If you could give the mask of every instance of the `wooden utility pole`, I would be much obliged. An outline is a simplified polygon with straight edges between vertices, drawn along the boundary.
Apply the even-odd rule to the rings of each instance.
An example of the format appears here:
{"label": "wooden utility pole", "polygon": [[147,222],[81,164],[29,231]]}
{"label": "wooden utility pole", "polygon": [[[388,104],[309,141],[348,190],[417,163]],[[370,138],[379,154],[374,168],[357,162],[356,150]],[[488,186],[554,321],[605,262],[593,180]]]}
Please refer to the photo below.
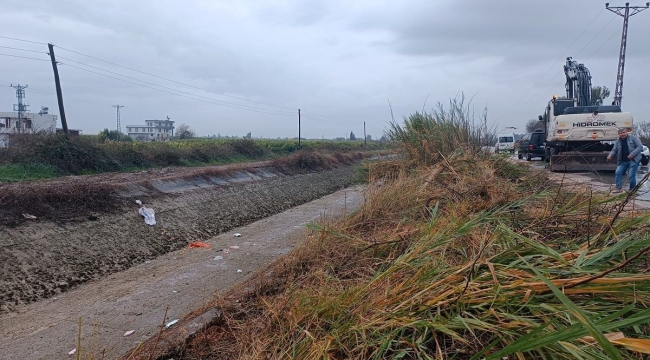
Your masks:
{"label": "wooden utility pole", "polygon": [[53,44],[48,43],[49,53],[51,60],[54,74],[58,103],[59,110],[63,129],[65,134],[67,138],[69,134],[67,123],[62,96],[62,94],[59,77],[57,65],[53,48]]}
{"label": "wooden utility pole", "polygon": [[298,144],[299,149],[301,146],[301,111],[302,110],[298,109],[298,121],[299,129]]}
{"label": "wooden utility pole", "polygon": [[364,147],[365,147],[367,142],[366,131],[366,123],[364,120]]}

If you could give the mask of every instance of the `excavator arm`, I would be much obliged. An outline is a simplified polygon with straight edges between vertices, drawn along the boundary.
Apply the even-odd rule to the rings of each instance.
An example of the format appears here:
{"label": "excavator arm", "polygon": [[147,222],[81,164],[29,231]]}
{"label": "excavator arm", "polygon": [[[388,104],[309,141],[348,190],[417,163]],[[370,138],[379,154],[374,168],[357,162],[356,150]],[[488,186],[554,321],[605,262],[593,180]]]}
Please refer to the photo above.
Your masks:
{"label": "excavator arm", "polygon": [[564,66],[564,70],[566,78],[565,88],[566,87],[567,98],[573,99],[577,99],[577,106],[591,106],[591,95],[592,87],[590,71],[586,68],[584,64],[579,64],[570,57],[567,57],[566,62]]}

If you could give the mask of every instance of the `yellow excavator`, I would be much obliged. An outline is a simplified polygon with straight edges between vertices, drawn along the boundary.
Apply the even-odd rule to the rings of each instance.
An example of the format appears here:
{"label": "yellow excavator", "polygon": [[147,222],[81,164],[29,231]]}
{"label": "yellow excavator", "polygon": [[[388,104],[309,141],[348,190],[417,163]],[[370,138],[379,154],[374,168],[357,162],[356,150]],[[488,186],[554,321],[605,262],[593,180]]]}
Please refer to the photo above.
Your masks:
{"label": "yellow excavator", "polygon": [[591,106],[591,75],[587,68],[568,57],[564,66],[564,70],[566,78],[566,97],[553,96],[539,120],[545,122],[546,141],[545,145],[546,161],[550,162],[551,171],[565,172],[576,171],[614,171],[617,165],[614,161],[607,161],[607,156],[618,136],[618,128],[625,128],[631,133],[633,128],[633,117],[631,113],[621,111],[621,107],[617,105],[609,105]]}

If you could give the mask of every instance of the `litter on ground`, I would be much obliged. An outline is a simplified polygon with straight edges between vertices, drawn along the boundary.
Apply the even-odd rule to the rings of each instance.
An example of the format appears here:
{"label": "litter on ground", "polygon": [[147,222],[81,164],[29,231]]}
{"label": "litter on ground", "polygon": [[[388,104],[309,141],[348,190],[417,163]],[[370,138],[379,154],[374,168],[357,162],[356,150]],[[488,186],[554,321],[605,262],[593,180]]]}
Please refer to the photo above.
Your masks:
{"label": "litter on ground", "polygon": [[174,320],[173,320],[169,322],[166,324],[166,328],[168,328],[172,326],[178,322],[180,320],[176,319]]}
{"label": "litter on ground", "polygon": [[215,255],[214,260],[223,260],[223,256],[216,256]]}
{"label": "litter on ground", "polygon": [[229,247],[232,249],[238,249],[241,247],[234,245]]}
{"label": "litter on ground", "polygon": [[234,237],[241,237],[241,234],[240,233],[236,233],[235,232]]}
{"label": "litter on ground", "polygon": [[189,247],[194,248],[208,248],[211,246],[209,243],[201,242],[200,242],[196,241],[198,242],[193,242],[189,244]]}
{"label": "litter on ground", "polygon": [[139,214],[144,217],[144,220],[146,224],[151,225],[156,225],[155,215],[155,211],[151,208],[148,208],[142,205],[142,203],[140,200],[136,200],[136,203],[141,206],[138,211]]}
{"label": "litter on ground", "polygon": [[37,217],[27,213],[23,213],[22,216],[26,219],[37,219]]}
{"label": "litter on ground", "polygon": [[239,270],[238,268],[237,273],[242,273],[243,272],[240,268]]}
{"label": "litter on ground", "polygon": [[76,353],[77,349],[75,348],[73,349],[67,353],[69,354],[67,355],[74,355]]}
{"label": "litter on ground", "polygon": [[125,337],[130,335],[134,333],[135,330],[128,330],[130,331],[126,331],[123,336]]}

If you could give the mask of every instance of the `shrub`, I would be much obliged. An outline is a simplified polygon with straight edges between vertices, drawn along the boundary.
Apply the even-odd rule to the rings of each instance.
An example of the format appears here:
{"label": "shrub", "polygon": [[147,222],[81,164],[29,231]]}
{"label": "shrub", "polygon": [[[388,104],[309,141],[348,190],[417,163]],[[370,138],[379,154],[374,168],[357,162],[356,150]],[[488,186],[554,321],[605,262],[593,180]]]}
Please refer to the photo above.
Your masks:
{"label": "shrub", "polygon": [[262,157],[265,153],[265,149],[261,147],[258,143],[252,140],[248,139],[238,139],[229,143],[230,146],[235,152],[244,156],[247,158],[257,158]]}
{"label": "shrub", "polygon": [[67,174],[81,174],[85,172],[100,172],[121,170],[121,165],[113,159],[105,150],[82,138],[74,138],[68,139],[61,134],[51,135],[32,135],[18,136],[12,139],[12,146],[9,150],[10,162],[18,164],[28,164],[39,163],[54,166],[61,172]]}

